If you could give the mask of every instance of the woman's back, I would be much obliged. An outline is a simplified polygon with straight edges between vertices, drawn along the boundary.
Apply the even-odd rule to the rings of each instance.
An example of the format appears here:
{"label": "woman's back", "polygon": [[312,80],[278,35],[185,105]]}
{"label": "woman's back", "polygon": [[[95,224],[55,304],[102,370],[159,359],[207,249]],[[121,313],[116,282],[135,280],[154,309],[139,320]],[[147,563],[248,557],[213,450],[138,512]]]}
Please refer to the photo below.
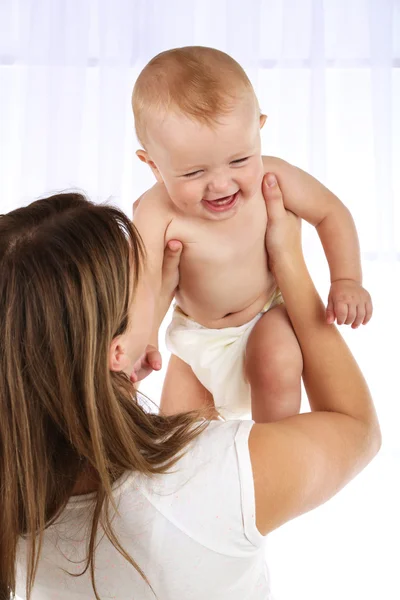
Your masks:
{"label": "woman's back", "polygon": [[[248,437],[253,425],[253,421],[211,421],[207,428],[190,445],[187,452],[173,468],[171,473],[148,477],[138,473],[128,472],[114,485],[114,496],[119,513],[112,522],[113,529],[125,550],[132,555],[149,580],[158,598],[165,600],[203,600],[209,598],[236,600],[266,600],[270,597],[268,572],[265,564],[264,539],[255,526],[254,488],[248,444]],[[63,570],[76,574],[83,572],[86,556],[86,539],[92,502],[91,495],[73,497],[57,523],[46,530],[42,555],[31,600],[93,599],[93,590],[89,571],[79,577],[73,578]],[[125,600],[129,598],[154,599],[152,591],[140,575],[112,545],[105,535],[96,550],[96,583],[100,597]],[[22,541],[19,553],[19,582],[17,593],[24,598],[25,574]]]}

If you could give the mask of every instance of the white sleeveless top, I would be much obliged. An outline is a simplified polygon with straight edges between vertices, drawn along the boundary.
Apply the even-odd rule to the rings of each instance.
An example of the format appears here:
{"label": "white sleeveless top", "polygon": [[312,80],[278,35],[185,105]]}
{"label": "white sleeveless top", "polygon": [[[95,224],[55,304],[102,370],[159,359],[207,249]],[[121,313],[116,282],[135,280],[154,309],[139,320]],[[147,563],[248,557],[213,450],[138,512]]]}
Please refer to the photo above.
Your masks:
{"label": "white sleeveless top", "polygon": [[[248,441],[253,421],[211,421],[206,429],[188,446],[186,453],[168,474],[148,477],[129,471],[114,484],[113,489],[119,512],[114,518],[113,528],[121,544],[146,574],[159,600],[271,600],[269,577],[265,559],[264,538],[256,528],[254,488]],[[31,600],[88,600],[94,598],[89,571],[79,577],[73,577],[64,571],[77,574],[83,570],[87,535],[92,494],[72,497],[57,523],[46,530],[44,544]],[[155,600],[152,591],[138,573],[114,548],[104,536],[98,545],[95,556],[96,582],[101,600]],[[18,572],[17,594],[25,600],[26,544],[21,539],[18,555]]]}

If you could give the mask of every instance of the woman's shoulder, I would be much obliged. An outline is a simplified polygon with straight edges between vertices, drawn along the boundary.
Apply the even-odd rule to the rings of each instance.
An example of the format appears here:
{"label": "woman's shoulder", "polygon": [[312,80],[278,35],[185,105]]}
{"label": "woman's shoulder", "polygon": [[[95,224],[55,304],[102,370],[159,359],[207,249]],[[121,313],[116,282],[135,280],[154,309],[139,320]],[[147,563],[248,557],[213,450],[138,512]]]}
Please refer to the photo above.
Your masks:
{"label": "woman's shoulder", "polygon": [[136,478],[135,489],[169,521],[176,524],[195,539],[219,552],[229,555],[252,552],[260,548],[264,538],[256,528],[254,487],[248,442],[249,435],[254,421],[210,421],[206,428],[188,445],[183,454],[168,473],[153,476]]}
{"label": "woman's shoulder", "polygon": [[199,436],[193,440],[193,444],[202,447],[208,440],[208,442],[221,444],[222,441],[228,444],[235,442],[235,437],[241,432],[246,431],[249,433],[255,422],[251,420],[220,420],[210,420],[207,426]]}
{"label": "woman's shoulder", "polygon": [[200,473],[200,468],[218,471],[218,465],[222,462],[230,460],[233,462],[237,459],[237,446],[243,438],[248,448],[248,437],[254,422],[250,420],[231,420],[227,421],[217,420],[211,420],[199,435],[194,438],[183,451],[180,458],[173,469],[181,472],[183,478],[187,472]]}
{"label": "woman's shoulder", "polygon": [[[245,479],[239,471],[247,470],[246,479],[251,475],[251,466],[248,443],[249,435],[253,421],[210,421],[200,434],[196,437],[184,448],[175,464],[166,472],[154,475],[134,474],[135,488],[140,488],[144,494],[150,497],[162,497],[180,490],[181,498],[185,495],[192,497],[198,488],[200,497],[203,497],[203,491],[207,490],[208,499],[216,495],[221,500],[226,491],[230,489],[233,496],[241,496],[241,482]],[[223,495],[220,488],[222,480],[224,488]]]}
{"label": "woman's shoulder", "polygon": [[213,420],[208,423],[206,428],[190,443],[185,454],[182,458],[182,464],[194,465],[194,463],[208,465],[211,460],[215,469],[218,463],[228,460],[237,461],[238,457],[238,452],[243,450],[249,455],[248,441],[251,429],[255,423],[251,420],[229,420],[225,421]]}

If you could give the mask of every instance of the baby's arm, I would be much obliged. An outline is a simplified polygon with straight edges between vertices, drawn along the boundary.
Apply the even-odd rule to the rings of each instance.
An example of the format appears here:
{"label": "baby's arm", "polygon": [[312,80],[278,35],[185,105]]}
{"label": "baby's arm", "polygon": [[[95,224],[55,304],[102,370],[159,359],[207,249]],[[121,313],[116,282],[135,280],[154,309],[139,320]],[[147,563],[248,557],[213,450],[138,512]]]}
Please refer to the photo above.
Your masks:
{"label": "baby's arm", "polygon": [[320,238],[330,267],[331,283],[327,309],[327,321],[333,323],[336,318],[339,324],[351,324],[353,328],[368,322],[372,314],[372,305],[370,295],[362,286],[362,274],[359,243],[356,228],[350,212],[338,198],[317,180],[307,173],[278,158],[264,157],[265,170],[276,173],[282,191],[286,208],[316,227],[318,234]]}

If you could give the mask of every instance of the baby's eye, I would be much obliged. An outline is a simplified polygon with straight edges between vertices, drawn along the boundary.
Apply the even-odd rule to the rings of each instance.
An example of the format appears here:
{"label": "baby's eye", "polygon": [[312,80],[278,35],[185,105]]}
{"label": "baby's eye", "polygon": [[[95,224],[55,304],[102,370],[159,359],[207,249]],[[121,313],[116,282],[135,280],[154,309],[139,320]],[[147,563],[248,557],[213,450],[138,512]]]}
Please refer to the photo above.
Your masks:
{"label": "baby's eye", "polygon": [[201,170],[197,170],[197,171],[186,174],[184,174],[184,177],[189,178],[194,176],[202,172]]}
{"label": "baby's eye", "polygon": [[237,159],[231,162],[231,164],[239,164],[244,162],[249,159],[249,157],[245,157],[243,158]]}

